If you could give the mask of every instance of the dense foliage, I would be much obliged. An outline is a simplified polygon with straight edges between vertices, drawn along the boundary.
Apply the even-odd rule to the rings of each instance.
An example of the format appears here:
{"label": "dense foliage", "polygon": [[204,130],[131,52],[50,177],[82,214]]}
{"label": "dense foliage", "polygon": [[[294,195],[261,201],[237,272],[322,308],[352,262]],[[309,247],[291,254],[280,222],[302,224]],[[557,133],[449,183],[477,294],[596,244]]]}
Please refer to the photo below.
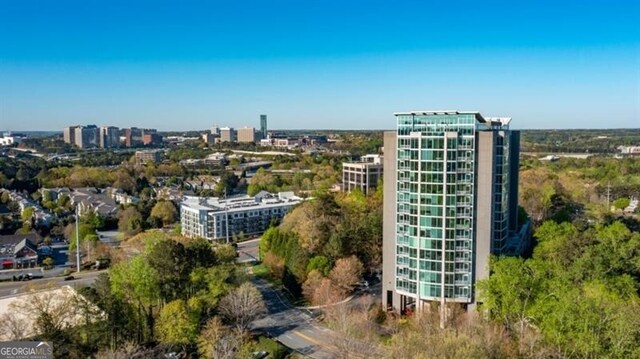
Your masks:
{"label": "dense foliage", "polygon": [[[316,272],[329,277],[332,270],[337,268],[341,259],[353,256],[357,263],[352,265],[358,280],[364,268],[369,272],[377,271],[381,262],[382,222],[382,190],[366,197],[360,192],[356,191],[349,194],[320,194],[313,199],[303,203],[286,216],[280,227],[270,229],[263,235],[260,245],[260,254],[265,263],[272,271],[294,295],[302,295],[302,286],[310,273]],[[339,280],[333,282],[337,289],[341,287]],[[342,285],[345,294],[350,291]]]}

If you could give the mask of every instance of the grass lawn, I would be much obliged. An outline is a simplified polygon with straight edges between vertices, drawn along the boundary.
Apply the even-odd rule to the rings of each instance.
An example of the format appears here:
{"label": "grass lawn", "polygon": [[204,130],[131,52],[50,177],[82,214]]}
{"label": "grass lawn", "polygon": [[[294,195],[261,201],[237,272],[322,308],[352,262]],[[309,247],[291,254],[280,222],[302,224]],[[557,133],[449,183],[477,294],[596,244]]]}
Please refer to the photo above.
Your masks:
{"label": "grass lawn", "polygon": [[252,271],[255,276],[259,278],[270,279],[268,278],[269,276],[270,272],[268,268],[263,264],[257,264],[253,266],[252,267]]}

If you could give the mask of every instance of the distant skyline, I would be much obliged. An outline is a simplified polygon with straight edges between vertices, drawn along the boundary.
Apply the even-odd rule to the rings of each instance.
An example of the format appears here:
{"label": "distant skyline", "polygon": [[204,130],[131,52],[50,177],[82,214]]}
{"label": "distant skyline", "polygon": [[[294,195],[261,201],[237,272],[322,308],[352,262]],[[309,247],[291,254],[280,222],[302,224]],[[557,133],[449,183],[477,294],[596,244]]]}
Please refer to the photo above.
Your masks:
{"label": "distant skyline", "polygon": [[640,3],[629,1],[546,1],[526,2],[504,1],[303,1],[283,0],[261,1],[70,1],[0,0],[0,130],[61,130],[65,126],[79,124],[149,127],[161,130],[201,130],[215,125],[259,128],[259,114],[268,114],[270,129],[394,129],[394,112],[417,110],[476,110],[488,116],[513,116],[513,128],[640,128]]}

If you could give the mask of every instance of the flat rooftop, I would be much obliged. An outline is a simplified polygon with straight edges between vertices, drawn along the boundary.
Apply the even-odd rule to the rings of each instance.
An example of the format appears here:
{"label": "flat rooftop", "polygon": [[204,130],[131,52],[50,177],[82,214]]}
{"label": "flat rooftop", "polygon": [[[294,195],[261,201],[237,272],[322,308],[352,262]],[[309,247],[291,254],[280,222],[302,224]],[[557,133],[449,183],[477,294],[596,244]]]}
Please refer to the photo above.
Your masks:
{"label": "flat rooftop", "polygon": [[301,202],[302,198],[294,195],[293,192],[282,192],[275,194],[263,191],[253,197],[246,195],[227,199],[216,197],[204,197],[186,196],[181,205],[182,206],[196,210],[204,210],[214,212],[219,212],[227,210],[230,212],[241,211],[252,208],[263,209],[277,207],[287,204],[293,205]]}

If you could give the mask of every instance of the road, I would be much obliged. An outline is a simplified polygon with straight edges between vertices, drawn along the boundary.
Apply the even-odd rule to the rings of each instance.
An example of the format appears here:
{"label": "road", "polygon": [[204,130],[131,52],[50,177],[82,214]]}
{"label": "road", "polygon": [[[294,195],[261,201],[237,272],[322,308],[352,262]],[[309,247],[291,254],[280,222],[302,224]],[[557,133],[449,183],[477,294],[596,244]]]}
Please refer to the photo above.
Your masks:
{"label": "road", "polygon": [[260,238],[255,239],[238,243],[237,249],[239,256],[237,260],[238,262],[242,263],[254,261],[258,261],[258,249]]}
{"label": "road", "polygon": [[253,323],[252,328],[266,332],[284,345],[311,358],[320,359],[329,359],[337,356],[337,350],[331,343],[334,335],[332,331],[315,324],[315,320],[311,317],[308,311],[290,305],[283,293],[275,289],[265,280],[254,278],[253,282],[263,296],[268,312],[267,316]]}
{"label": "road", "polygon": [[100,274],[107,271],[90,271],[78,273],[73,273],[74,280],[65,281],[63,277],[59,277],[36,279],[30,281],[14,282],[4,282],[0,283],[0,298],[9,297],[23,293],[23,292],[36,286],[45,286],[50,285],[57,288],[64,285],[68,285],[76,289],[91,285]]}

